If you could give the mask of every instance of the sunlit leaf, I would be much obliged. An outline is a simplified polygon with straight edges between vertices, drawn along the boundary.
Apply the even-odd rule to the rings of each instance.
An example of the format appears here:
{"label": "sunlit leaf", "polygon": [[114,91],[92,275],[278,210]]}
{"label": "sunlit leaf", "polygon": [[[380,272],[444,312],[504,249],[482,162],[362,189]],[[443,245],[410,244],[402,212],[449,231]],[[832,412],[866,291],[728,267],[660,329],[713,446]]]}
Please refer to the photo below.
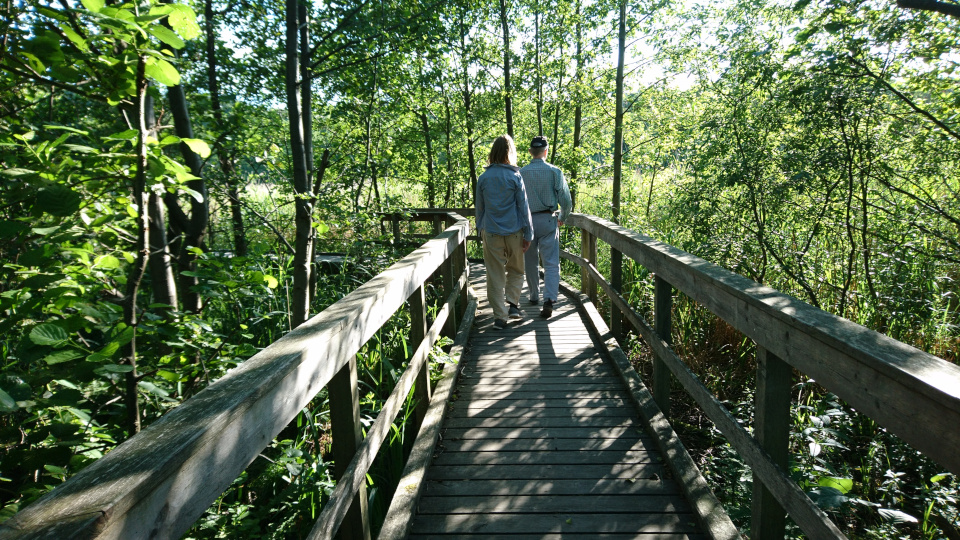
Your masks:
{"label": "sunlit leaf", "polygon": [[266,284],[268,288],[273,289],[277,288],[279,284],[278,280],[274,277],[269,275],[263,275],[263,279]]}
{"label": "sunlit leaf", "polygon": [[180,75],[174,66],[165,60],[154,57],[150,57],[146,59],[145,68],[146,75],[160,83],[166,86],[177,86],[180,82]]}
{"label": "sunlit leaf", "polygon": [[879,515],[886,521],[899,524],[900,523],[918,523],[918,519],[902,511],[882,508],[878,510]]}
{"label": "sunlit leaf", "polygon": [[168,21],[173,29],[185,40],[192,40],[199,36],[200,29],[197,23],[197,14],[189,7],[182,4],[174,4],[168,18]]}
{"label": "sunlit leaf", "polygon": [[152,25],[148,28],[148,32],[164,43],[175,49],[180,49],[185,46],[185,42],[173,31],[163,26],[156,25]]}
{"label": "sunlit leaf", "polygon": [[186,144],[194,152],[202,158],[206,158],[210,156],[211,150],[208,144],[204,141],[200,139],[188,138],[183,138],[182,142]]}
{"label": "sunlit leaf", "polygon": [[120,261],[115,257],[111,255],[103,255],[96,258],[94,264],[97,267],[105,269],[116,269],[120,267]]}
{"label": "sunlit leaf", "polygon": [[853,487],[853,480],[850,478],[822,477],[817,483],[822,487],[828,487],[833,488],[845,494],[849,492]]}
{"label": "sunlit leaf", "polygon": [[94,12],[98,12],[103,8],[105,4],[105,0],[81,0],[82,5],[88,10]]}

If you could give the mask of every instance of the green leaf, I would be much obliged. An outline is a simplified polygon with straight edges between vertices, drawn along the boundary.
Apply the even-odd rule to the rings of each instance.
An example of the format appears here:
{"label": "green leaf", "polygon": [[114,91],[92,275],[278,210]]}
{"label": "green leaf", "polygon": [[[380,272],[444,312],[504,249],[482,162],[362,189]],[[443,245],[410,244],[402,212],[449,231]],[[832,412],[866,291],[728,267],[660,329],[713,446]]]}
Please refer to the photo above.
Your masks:
{"label": "green leaf", "polygon": [[185,46],[185,42],[171,30],[165,27],[157,25],[152,25],[148,28],[148,32],[164,43],[175,49],[180,49]]}
{"label": "green leaf", "polygon": [[66,26],[62,26],[60,29],[67,37],[80,51],[85,53],[89,51],[89,46],[85,40],[76,32],[70,28]]}
{"label": "green leaf", "polygon": [[105,140],[132,140],[136,138],[139,132],[135,129],[127,130],[113,134],[104,137]]}
{"label": "green leaf", "polygon": [[99,12],[103,8],[105,4],[104,0],[81,0],[82,5],[88,10],[94,12]]}
{"label": "green leaf", "polygon": [[941,473],[931,477],[930,482],[933,483],[937,483],[947,478],[952,474],[950,473]]}
{"label": "green leaf", "polygon": [[821,487],[806,493],[820,508],[827,509],[839,507],[848,501],[847,497],[837,489],[830,487]]}
{"label": "green leaf", "polygon": [[162,397],[168,397],[169,393],[150,382],[146,381],[139,381],[138,386],[149,392]]}
{"label": "green leaf", "polygon": [[197,23],[197,14],[189,7],[182,4],[174,4],[168,18],[168,21],[173,29],[185,40],[190,40],[194,39],[200,35],[200,29]]}
{"label": "green leaf", "polygon": [[108,337],[111,341],[116,341],[121,346],[130,342],[134,335],[134,328],[130,327],[123,323],[120,323],[109,332]]}
{"label": "green leaf", "polygon": [[181,186],[180,189],[191,196],[199,203],[203,203],[203,195],[200,193],[194,190],[184,186]]}
{"label": "green leaf", "polygon": [[918,519],[902,511],[880,508],[878,512],[882,518],[886,521],[898,524],[905,523],[918,523]]}
{"label": "green leaf", "polygon": [[853,480],[850,478],[822,477],[817,484],[823,487],[829,487],[837,490],[844,494],[848,493],[853,487]]}
{"label": "green leaf", "polygon": [[80,410],[73,407],[68,407],[67,410],[85,424],[89,423],[91,419],[89,415],[85,412]]}
{"label": "green leaf", "polygon": [[174,66],[165,60],[153,57],[149,57],[146,61],[145,66],[145,74],[158,82],[166,86],[177,86],[180,82],[180,75]]}
{"label": "green leaf", "polygon": [[104,269],[116,269],[120,267],[120,261],[115,257],[111,255],[103,255],[95,259],[94,266]]}
{"label": "green leaf", "polygon": [[17,410],[18,408],[16,401],[6,392],[0,388],[0,412],[12,412]]}
{"label": "green leaf", "polygon": [[68,362],[84,356],[81,352],[74,350],[61,350],[63,351],[58,351],[44,358],[43,361],[50,365]]}
{"label": "green leaf", "polygon": [[208,144],[204,141],[200,139],[190,138],[182,138],[181,142],[185,143],[190,149],[201,157],[206,158],[211,155],[211,150]]}
{"label": "green leaf", "polygon": [[266,284],[268,288],[273,289],[277,288],[279,283],[275,277],[268,275],[263,275],[263,279]]}
{"label": "green leaf", "polygon": [[66,342],[69,338],[67,332],[59,326],[51,323],[45,323],[35,326],[30,332],[29,337],[32,342],[38,345],[44,345],[57,346]]}
{"label": "green leaf", "polygon": [[27,169],[21,168],[11,168],[0,171],[0,174],[13,177],[19,177],[28,175],[35,174],[35,171]]}
{"label": "green leaf", "polygon": [[76,192],[66,186],[58,184],[54,184],[43,188],[38,192],[37,203],[43,211],[54,216],[61,217],[66,217],[71,215],[78,211],[82,202],[81,196]]}
{"label": "green leaf", "polygon": [[106,372],[115,373],[128,373],[133,371],[133,367],[128,365],[110,364],[106,364],[99,369]]}

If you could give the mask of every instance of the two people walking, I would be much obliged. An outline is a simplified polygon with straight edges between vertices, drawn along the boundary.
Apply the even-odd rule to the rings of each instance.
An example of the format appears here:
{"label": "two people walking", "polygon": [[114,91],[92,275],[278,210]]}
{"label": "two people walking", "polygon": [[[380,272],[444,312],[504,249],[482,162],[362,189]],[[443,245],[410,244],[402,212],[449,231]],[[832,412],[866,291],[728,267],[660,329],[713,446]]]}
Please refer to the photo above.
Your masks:
{"label": "two people walking", "polygon": [[[476,221],[483,240],[484,261],[487,275],[487,293],[497,328],[506,328],[508,319],[522,319],[524,314],[519,305],[524,276],[527,282],[530,303],[536,305],[543,301],[542,318],[550,318],[559,293],[559,227],[572,210],[571,196],[561,170],[545,161],[548,145],[546,137],[533,137],[529,150],[532,161],[521,169],[517,166],[517,148],[509,134],[497,138],[491,147],[485,172],[478,179],[476,197]],[[542,259],[544,271],[542,295],[537,260]]]}

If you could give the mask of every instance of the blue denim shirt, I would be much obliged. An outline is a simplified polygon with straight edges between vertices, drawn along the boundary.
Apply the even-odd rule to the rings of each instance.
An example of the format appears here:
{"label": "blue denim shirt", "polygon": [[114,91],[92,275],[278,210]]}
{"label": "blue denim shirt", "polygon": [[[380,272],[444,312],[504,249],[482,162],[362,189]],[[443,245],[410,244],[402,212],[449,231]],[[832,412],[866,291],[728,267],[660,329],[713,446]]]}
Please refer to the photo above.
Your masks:
{"label": "blue denim shirt", "polygon": [[523,238],[528,241],[533,241],[533,227],[525,190],[519,168],[505,164],[493,164],[488,166],[477,182],[476,203],[476,224],[478,230],[504,236],[523,230]]}

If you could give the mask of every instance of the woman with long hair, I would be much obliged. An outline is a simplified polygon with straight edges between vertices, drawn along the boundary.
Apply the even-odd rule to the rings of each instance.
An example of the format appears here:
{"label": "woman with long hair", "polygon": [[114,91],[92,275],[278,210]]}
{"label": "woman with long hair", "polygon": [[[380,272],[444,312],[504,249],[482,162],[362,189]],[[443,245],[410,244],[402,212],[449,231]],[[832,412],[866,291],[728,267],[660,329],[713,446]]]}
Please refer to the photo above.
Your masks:
{"label": "woman with long hair", "polygon": [[501,135],[495,139],[490,151],[485,172],[478,178],[476,197],[476,225],[482,236],[487,285],[487,296],[494,314],[494,326],[501,329],[507,327],[507,319],[522,319],[524,314],[518,306],[524,277],[524,254],[533,239],[533,227],[523,182],[517,166],[517,153],[515,143],[509,135]]}

